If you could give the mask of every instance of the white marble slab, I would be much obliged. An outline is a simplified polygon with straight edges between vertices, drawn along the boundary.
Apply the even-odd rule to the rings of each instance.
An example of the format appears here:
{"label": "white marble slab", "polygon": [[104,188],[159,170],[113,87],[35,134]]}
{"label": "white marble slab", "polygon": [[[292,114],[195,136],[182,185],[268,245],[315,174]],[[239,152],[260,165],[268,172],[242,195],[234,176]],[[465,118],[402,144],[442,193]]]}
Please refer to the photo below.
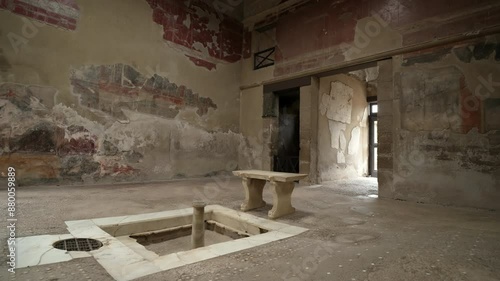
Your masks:
{"label": "white marble slab", "polygon": [[62,250],[56,249],[52,246],[56,241],[61,240],[74,238],[74,236],[70,234],[65,234],[61,235],[45,235],[26,237],[21,237],[16,239],[16,268],[25,268],[25,267],[57,263],[72,260],[73,258],[90,257],[92,256],[86,252],[81,252],[77,255],[73,255],[69,252]]}
{"label": "white marble slab", "polygon": [[[133,280],[144,276],[217,257],[295,236],[308,230],[306,229],[258,217],[217,205],[210,205],[205,208],[207,219],[216,213],[240,221],[241,225],[250,224],[268,230],[266,233],[186,251],[160,256],[150,251],[127,236],[114,237],[100,227],[119,226],[126,224],[148,222],[180,217],[192,214],[192,208],[136,215],[93,219],[66,222],[70,234],[60,235],[45,235],[21,238],[17,238],[18,268],[67,261],[76,258],[93,256],[113,278],[120,281]],[[51,246],[56,241],[71,238],[90,238],[100,240],[104,244],[100,249],[90,252],[68,252],[56,249]]]}
{"label": "white marble slab", "polygon": [[[197,249],[184,251],[163,256],[159,256],[149,251],[134,241],[133,239],[121,237],[112,239],[121,240],[123,245],[135,251],[135,255],[130,252],[126,253],[120,250],[119,254],[115,249],[113,255],[121,257],[118,259],[127,259],[129,263],[120,261],[115,258],[104,259],[103,254],[95,255],[97,259],[106,270],[117,280],[129,280],[161,271],[167,270],[213,258],[288,238],[306,231],[307,229],[286,224],[258,217],[217,205],[209,205],[204,209],[208,218],[212,214],[218,214],[238,220],[243,224],[251,224],[266,229],[270,232],[245,238],[212,245]],[[93,219],[92,221],[100,226],[104,227],[110,223],[116,225],[121,223],[125,224],[136,223],[173,218],[192,214],[192,208],[186,208],[184,209],[114,218]],[[143,261],[136,261],[142,257]],[[130,263],[130,259],[135,261]]]}
{"label": "white marble slab", "polygon": [[152,261],[158,258],[160,256],[159,255],[153,252],[148,250],[142,245],[136,242],[136,240],[127,236],[121,236],[116,238],[123,243],[125,245],[146,259]]}

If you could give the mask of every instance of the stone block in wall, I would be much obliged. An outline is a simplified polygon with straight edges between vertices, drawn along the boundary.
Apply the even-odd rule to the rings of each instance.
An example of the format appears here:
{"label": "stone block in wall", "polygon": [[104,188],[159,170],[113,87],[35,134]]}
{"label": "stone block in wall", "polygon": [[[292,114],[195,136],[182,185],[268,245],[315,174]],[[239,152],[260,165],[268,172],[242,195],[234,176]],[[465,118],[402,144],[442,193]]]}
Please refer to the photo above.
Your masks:
{"label": "stone block in wall", "polygon": [[393,99],[400,99],[402,90],[401,83],[401,72],[395,72],[393,77],[392,90],[393,95]]}
{"label": "stone block in wall", "polygon": [[261,117],[277,117],[276,98],[275,94],[272,92],[265,92],[263,98],[263,116]]}
{"label": "stone block in wall", "polygon": [[490,99],[486,99],[484,102],[484,120],[485,124],[484,124],[486,132],[500,130],[500,99],[498,98],[495,99],[491,98]]}
{"label": "stone block in wall", "polygon": [[380,198],[393,198],[395,192],[394,187],[393,174],[393,170],[391,169],[380,169],[379,168],[377,177],[378,183],[378,194]]}
{"label": "stone block in wall", "polygon": [[300,126],[300,137],[301,141],[304,140],[310,141],[312,132],[312,128],[311,130],[310,126],[306,126],[301,123]]}
{"label": "stone block in wall", "polygon": [[378,131],[381,132],[393,132],[394,125],[393,122],[393,116],[389,115],[385,116],[379,116],[378,119]]}
{"label": "stone block in wall", "polygon": [[393,157],[391,156],[383,156],[379,154],[378,157],[377,161],[378,169],[393,169]]}
{"label": "stone block in wall", "polygon": [[393,115],[393,101],[391,100],[384,100],[382,101],[378,101],[378,111],[377,115],[380,116],[384,116]]}
{"label": "stone block in wall", "polygon": [[398,99],[394,99],[392,102],[392,109],[393,127],[393,132],[397,133],[400,130],[401,126],[401,117],[400,100]]}
{"label": "stone block in wall", "polygon": [[308,141],[301,140],[300,143],[300,160],[303,161],[309,161],[310,155],[311,155],[310,148],[310,142]]}
{"label": "stone block in wall", "polygon": [[309,132],[311,131],[311,112],[310,107],[308,107],[302,106],[302,98],[300,102],[301,103],[300,108],[300,126],[301,136],[303,131],[305,136],[306,130],[307,132],[307,136],[309,136]]}
{"label": "stone block in wall", "polygon": [[393,71],[393,65],[392,60],[383,60],[385,61],[380,61],[377,63],[379,68],[378,70],[379,72],[377,80],[380,82],[385,82],[392,81]]}
{"label": "stone block in wall", "polygon": [[[301,161],[299,164],[299,173],[308,174],[310,173],[310,162],[306,161]],[[309,177],[308,177],[304,179],[305,181],[310,182]]]}
{"label": "stone block in wall", "polygon": [[305,161],[309,162],[310,160],[311,150],[310,152],[311,143],[309,139],[301,138],[300,141],[300,152],[299,150],[300,158],[300,162]]}
{"label": "stone block in wall", "polygon": [[263,142],[262,159],[262,169],[271,171],[274,165],[273,162],[273,155],[275,155],[275,143],[277,142],[278,132],[278,118],[263,118],[263,129],[266,134],[264,134],[262,142]]}
{"label": "stone block in wall", "polygon": [[379,141],[377,151],[380,156],[385,155],[392,155],[393,151],[393,147],[392,143],[380,143]]}
{"label": "stone block in wall", "polygon": [[[317,174],[318,148],[317,149],[318,137],[318,123],[319,93],[319,78],[315,77],[311,77],[311,86],[303,87],[301,89],[301,101],[307,99],[304,104],[308,104],[309,109],[306,114],[307,116],[301,113],[301,118],[310,120],[307,122],[308,126],[307,130],[304,130],[304,135],[308,136],[307,147],[301,147],[301,151],[306,150],[308,152],[302,155],[309,155],[305,160],[302,156],[300,159],[302,163],[307,163],[308,167],[308,173],[307,182],[314,184],[318,182]],[[302,124],[300,129],[303,130]],[[307,89],[307,91],[303,91]]]}
{"label": "stone block in wall", "polygon": [[378,154],[381,155],[392,155],[393,135],[392,133],[384,132],[379,132],[378,137]]}
{"label": "stone block in wall", "polygon": [[488,134],[488,140],[491,146],[500,146],[500,131],[498,131],[495,133]]}
{"label": "stone block in wall", "polygon": [[303,110],[303,108],[301,105],[300,110],[300,130],[305,132],[307,130],[309,133],[311,125],[311,121],[310,114],[311,116],[310,110]]}
{"label": "stone block in wall", "polygon": [[386,100],[392,100],[394,99],[394,95],[393,82],[391,81],[380,81],[382,82],[378,82],[377,96],[377,100],[378,102]]}

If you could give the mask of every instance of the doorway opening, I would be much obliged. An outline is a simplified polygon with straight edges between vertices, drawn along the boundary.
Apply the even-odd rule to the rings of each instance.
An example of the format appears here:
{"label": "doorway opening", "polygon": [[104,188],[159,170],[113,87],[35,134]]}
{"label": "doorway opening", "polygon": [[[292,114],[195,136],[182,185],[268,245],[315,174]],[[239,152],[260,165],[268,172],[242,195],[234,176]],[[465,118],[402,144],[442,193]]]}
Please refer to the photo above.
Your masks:
{"label": "doorway opening", "polygon": [[373,102],[369,104],[370,113],[369,118],[369,169],[371,177],[377,177],[378,163],[377,164],[378,146],[378,140],[377,135],[378,131],[377,129],[378,123],[377,116],[378,110],[378,106],[376,102]]}
{"label": "doorway opening", "polygon": [[278,172],[299,173],[299,167],[300,135],[300,88],[294,88],[276,92],[275,92],[278,102],[278,124],[279,128],[278,133],[277,149],[274,156],[273,170]]}

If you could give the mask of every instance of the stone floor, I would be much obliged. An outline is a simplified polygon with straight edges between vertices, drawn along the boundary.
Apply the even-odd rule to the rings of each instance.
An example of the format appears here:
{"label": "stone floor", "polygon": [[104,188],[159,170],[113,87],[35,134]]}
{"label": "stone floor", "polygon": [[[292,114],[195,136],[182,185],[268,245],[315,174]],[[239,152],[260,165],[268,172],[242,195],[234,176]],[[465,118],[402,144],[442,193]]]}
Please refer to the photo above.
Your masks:
{"label": "stone floor", "polygon": [[[297,188],[294,193],[294,205],[297,209],[296,213],[277,220],[311,230],[289,239],[137,279],[142,281],[151,280],[217,280],[312,281],[335,280],[349,281],[364,280],[454,280],[487,281],[500,279],[500,213],[490,211],[418,204],[373,198],[368,196],[374,194],[375,179],[361,179],[353,181],[338,181],[310,187],[304,186]],[[212,178],[148,184],[82,187],[74,186],[19,188],[17,196],[17,237],[47,234],[58,234],[67,233],[64,221],[155,212],[189,207],[194,199],[201,199],[237,210],[243,198],[243,191],[240,181],[235,178]],[[82,258],[63,263],[17,269],[15,276],[7,272],[5,255],[7,231],[1,231],[2,251],[0,259],[0,280],[45,280],[58,281],[113,280],[93,258]],[[265,219],[271,206],[249,212]],[[264,192],[264,198],[269,204],[273,200],[267,187]],[[0,200],[6,202],[7,192],[1,192]],[[5,209],[0,216],[6,221]]]}

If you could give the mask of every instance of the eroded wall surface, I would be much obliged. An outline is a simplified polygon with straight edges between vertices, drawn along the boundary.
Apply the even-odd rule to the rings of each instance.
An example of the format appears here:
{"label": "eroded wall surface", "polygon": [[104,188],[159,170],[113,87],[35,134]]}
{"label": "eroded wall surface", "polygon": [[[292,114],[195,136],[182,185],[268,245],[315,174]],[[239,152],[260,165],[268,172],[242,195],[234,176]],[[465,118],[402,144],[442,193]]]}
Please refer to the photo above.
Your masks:
{"label": "eroded wall surface", "polygon": [[80,9],[76,0],[56,0],[44,1],[22,0],[2,0],[0,3],[0,9],[7,10],[19,15],[24,16],[27,18],[35,19],[43,23],[70,30],[75,30],[77,26],[77,22],[80,15]]}
{"label": "eroded wall surface", "polygon": [[[101,1],[1,1],[0,16],[0,169],[5,172],[7,166],[14,166],[18,172],[17,180],[22,184],[79,183],[162,180],[180,177],[204,176],[236,168],[242,138],[239,132],[239,90],[241,65],[235,56],[242,56],[241,35],[237,38],[228,35],[228,29],[241,30],[241,24],[235,24],[220,14],[214,15],[193,4],[190,9],[191,31],[197,30],[206,34],[189,43],[201,48],[193,50],[169,37],[163,37],[167,26],[171,32],[176,25],[165,20],[158,25],[158,7],[165,7],[174,1],[106,1],[105,8]],[[71,11],[76,19],[73,27],[57,24],[42,16],[47,10],[61,14]],[[190,57],[206,52],[219,56],[210,61],[215,67],[208,68],[203,64],[194,64]],[[164,8],[161,12],[164,19],[177,17],[174,12]],[[175,35],[183,34],[179,27]],[[29,11],[37,11],[36,16]]]}
{"label": "eroded wall surface", "polygon": [[480,41],[469,42],[399,57],[394,60],[394,97],[388,97],[382,94],[379,106],[379,131],[379,152],[383,157],[379,160],[380,196],[423,202],[496,209],[500,209],[500,127],[498,121],[500,117],[500,59],[499,36],[493,36]]}
{"label": "eroded wall surface", "polygon": [[262,161],[263,157],[265,140],[270,131],[264,129],[264,121],[262,117],[263,105],[263,87],[256,87],[242,92],[241,93],[240,101],[242,105],[240,115],[240,121],[241,133],[244,137],[239,155],[239,166],[243,169],[262,169],[263,165]]}
{"label": "eroded wall surface", "polygon": [[[419,46],[421,51],[394,57],[392,61],[382,61],[378,79],[366,84],[367,96],[378,96],[379,110],[378,161],[379,169],[378,178],[381,197],[464,206],[499,209],[498,154],[498,141],[497,130],[500,119],[497,100],[499,75],[498,35],[490,35],[498,31],[500,2],[491,0],[472,1],[408,1],[404,0],[334,1],[312,1],[297,10],[292,10],[279,17],[274,29],[253,33],[252,44],[254,53],[266,47],[258,41],[272,42],[276,49],[276,65],[254,71],[250,60],[244,60],[242,82],[247,93],[257,85],[271,81],[278,81],[333,69],[345,62],[372,57],[385,52]],[[349,160],[349,148],[339,132],[345,131],[349,137],[353,129],[344,129],[345,120],[331,120],[336,115],[324,109],[317,120],[324,123],[318,133],[318,157],[329,154],[330,165]],[[448,46],[425,50],[423,45],[455,37],[457,42]],[[347,152],[337,153],[336,148],[346,145]],[[477,88],[480,96],[490,95],[483,100],[474,96]],[[470,37],[478,34],[488,34],[474,40]],[[346,108],[336,108],[348,115]],[[331,134],[336,140],[331,144]],[[327,122],[335,124],[331,129]]]}
{"label": "eroded wall surface", "polygon": [[276,26],[277,61],[274,76],[284,76],[375,54],[451,36],[455,36],[493,27],[497,27],[500,20],[500,5],[498,1],[491,0],[469,1],[465,0],[447,1],[372,0],[366,1],[362,0],[336,1],[321,0],[312,2],[307,6],[280,18]]}
{"label": "eroded wall surface", "polygon": [[210,70],[215,69],[217,61],[233,62],[238,62],[242,57],[244,38],[243,26],[241,22],[228,16],[223,13],[223,7],[211,1],[194,0],[186,1],[162,0],[163,1],[150,0],[146,0],[153,10],[153,21],[163,27],[163,38],[168,42],[173,43],[173,47],[180,48],[187,52],[186,55],[193,63],[199,66],[205,67]]}
{"label": "eroded wall surface", "polygon": [[353,75],[342,74],[326,77],[320,79],[319,94],[318,145],[318,176],[319,182],[367,175],[368,171],[368,105],[366,101],[366,89],[365,82]]}

